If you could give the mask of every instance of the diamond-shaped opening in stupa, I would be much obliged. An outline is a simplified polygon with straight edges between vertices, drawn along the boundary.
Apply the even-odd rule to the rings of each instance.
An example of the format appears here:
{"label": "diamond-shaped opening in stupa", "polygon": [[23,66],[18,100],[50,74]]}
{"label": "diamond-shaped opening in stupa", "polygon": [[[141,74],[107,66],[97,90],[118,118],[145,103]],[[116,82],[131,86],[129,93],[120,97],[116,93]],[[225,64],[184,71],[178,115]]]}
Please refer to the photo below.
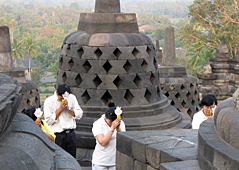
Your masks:
{"label": "diamond-shaped opening in stupa", "polygon": [[137,86],[138,88],[141,84],[142,80],[136,73],[136,75],[133,81]]}
{"label": "diamond-shaped opening in stupa", "polygon": [[62,76],[62,80],[64,84],[65,83],[67,78],[65,71]]}
{"label": "diamond-shaped opening in stupa", "polygon": [[122,53],[118,48],[117,48],[116,48],[113,53],[118,59],[119,57]]}
{"label": "diamond-shaped opening in stupa", "polygon": [[82,95],[81,97],[85,105],[90,99],[90,96],[87,90],[85,90],[85,91]]}
{"label": "diamond-shaped opening in stupa", "polygon": [[92,67],[88,60],[87,59],[83,65],[82,65],[86,72],[87,74],[88,72],[91,68]]}
{"label": "diamond-shaped opening in stupa", "polygon": [[82,54],[83,56],[84,51],[82,47],[78,49],[77,52],[79,54],[79,58],[81,58]]}
{"label": "diamond-shaped opening in stupa", "polygon": [[75,79],[76,85],[78,86],[82,83],[82,79],[80,75],[81,74],[77,74],[76,78]]}
{"label": "diamond-shaped opening in stupa", "polygon": [[132,93],[131,93],[129,89],[127,89],[125,94],[124,97],[128,102],[130,104],[131,104],[134,97]]}
{"label": "diamond-shaped opening in stupa", "polygon": [[152,95],[148,89],[147,88],[144,96],[149,103],[150,103],[151,97]]}
{"label": "diamond-shaped opening in stupa", "polygon": [[103,53],[102,52],[98,47],[95,52],[94,52],[98,59],[99,58],[100,58]]}
{"label": "diamond-shaped opening in stupa", "polygon": [[123,67],[127,72],[128,74],[129,70],[133,67],[132,66],[128,60],[127,60]]}
{"label": "diamond-shaped opening in stupa", "polygon": [[106,91],[102,97],[101,98],[101,99],[106,106],[107,104],[112,98],[111,94],[107,91],[109,90],[106,90]]}
{"label": "diamond-shaped opening in stupa", "polygon": [[98,75],[94,78],[93,82],[96,88],[102,83],[102,81],[99,77]]}
{"label": "diamond-shaped opening in stupa", "polygon": [[132,52],[132,53],[136,58],[139,53],[138,49],[136,48],[134,48]]}
{"label": "diamond-shaped opening in stupa", "polygon": [[68,63],[70,67],[69,70],[71,70],[74,65],[74,62],[72,58],[71,58]]}
{"label": "diamond-shaped opening in stupa", "polygon": [[123,82],[118,75],[113,82],[116,86],[118,89],[120,85],[122,82]]}
{"label": "diamond-shaped opening in stupa", "polygon": [[103,67],[107,73],[109,72],[112,67],[110,63],[107,61],[106,61],[104,65],[103,66]]}

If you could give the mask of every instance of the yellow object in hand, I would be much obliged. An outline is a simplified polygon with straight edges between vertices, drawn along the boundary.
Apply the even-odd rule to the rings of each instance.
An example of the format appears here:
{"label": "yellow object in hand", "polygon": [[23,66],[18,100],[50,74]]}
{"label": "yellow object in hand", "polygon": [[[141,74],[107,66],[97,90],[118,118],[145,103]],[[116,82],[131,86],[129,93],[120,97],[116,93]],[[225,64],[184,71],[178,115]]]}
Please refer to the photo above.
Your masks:
{"label": "yellow object in hand", "polygon": [[117,120],[119,118],[121,121],[121,115],[117,115]]}
{"label": "yellow object in hand", "polygon": [[67,99],[62,99],[62,102],[67,101]]}

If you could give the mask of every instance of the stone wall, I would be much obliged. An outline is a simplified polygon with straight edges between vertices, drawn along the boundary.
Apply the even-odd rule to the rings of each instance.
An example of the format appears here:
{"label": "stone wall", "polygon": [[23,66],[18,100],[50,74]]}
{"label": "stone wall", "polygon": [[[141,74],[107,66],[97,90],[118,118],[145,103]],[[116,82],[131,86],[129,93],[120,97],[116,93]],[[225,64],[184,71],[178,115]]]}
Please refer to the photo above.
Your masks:
{"label": "stone wall", "polygon": [[222,170],[229,169],[234,170],[239,169],[239,160],[238,156],[239,154],[239,150],[235,149],[235,148],[224,141],[217,133],[214,122],[212,117],[202,123],[198,132],[198,162],[201,169],[210,170]]}
{"label": "stone wall", "polygon": [[[178,129],[176,130],[166,130],[144,131],[140,131],[122,132],[117,134],[117,147],[116,166],[117,170],[155,170],[159,169],[161,170],[165,169],[169,169],[177,164],[179,169],[185,169],[188,165],[192,166],[189,168],[195,167],[194,170],[199,169],[196,159],[197,159],[197,130],[187,129]],[[179,167],[178,163],[183,162]]]}

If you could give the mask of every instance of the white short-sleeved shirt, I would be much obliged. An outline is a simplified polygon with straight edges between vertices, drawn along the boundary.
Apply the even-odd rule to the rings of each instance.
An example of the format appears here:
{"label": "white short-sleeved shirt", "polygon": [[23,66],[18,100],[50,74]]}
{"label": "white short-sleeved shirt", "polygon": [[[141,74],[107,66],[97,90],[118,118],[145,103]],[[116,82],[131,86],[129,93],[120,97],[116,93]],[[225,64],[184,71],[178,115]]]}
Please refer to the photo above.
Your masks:
{"label": "white short-sleeved shirt", "polygon": [[[96,138],[96,144],[95,149],[93,153],[92,160],[92,164],[96,164],[106,166],[113,166],[115,165],[116,151],[116,138],[117,130],[115,130],[109,142],[105,147],[99,144],[99,143]],[[100,134],[102,134],[105,136],[111,129],[105,121],[105,115],[102,115],[101,118],[100,118],[93,123],[93,127],[92,130],[94,137]],[[125,123],[121,120],[120,128],[122,132],[126,131],[125,127]]]}
{"label": "white short-sleeved shirt", "polygon": [[200,110],[200,111],[194,114],[192,122],[192,129],[199,129],[201,123],[207,119],[207,118],[204,114],[202,110]]}

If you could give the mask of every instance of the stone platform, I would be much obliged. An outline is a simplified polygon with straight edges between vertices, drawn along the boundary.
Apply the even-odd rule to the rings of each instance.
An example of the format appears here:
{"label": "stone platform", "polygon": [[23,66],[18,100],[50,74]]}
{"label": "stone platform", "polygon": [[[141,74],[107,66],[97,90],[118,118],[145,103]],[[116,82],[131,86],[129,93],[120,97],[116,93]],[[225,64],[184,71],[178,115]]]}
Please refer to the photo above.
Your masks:
{"label": "stone platform", "polygon": [[198,130],[188,129],[170,129],[166,130],[140,131],[133,131],[121,133],[118,133],[117,140],[117,147],[116,166],[117,170],[154,170],[161,169],[165,170],[178,169],[200,169],[198,164],[197,157]]}

